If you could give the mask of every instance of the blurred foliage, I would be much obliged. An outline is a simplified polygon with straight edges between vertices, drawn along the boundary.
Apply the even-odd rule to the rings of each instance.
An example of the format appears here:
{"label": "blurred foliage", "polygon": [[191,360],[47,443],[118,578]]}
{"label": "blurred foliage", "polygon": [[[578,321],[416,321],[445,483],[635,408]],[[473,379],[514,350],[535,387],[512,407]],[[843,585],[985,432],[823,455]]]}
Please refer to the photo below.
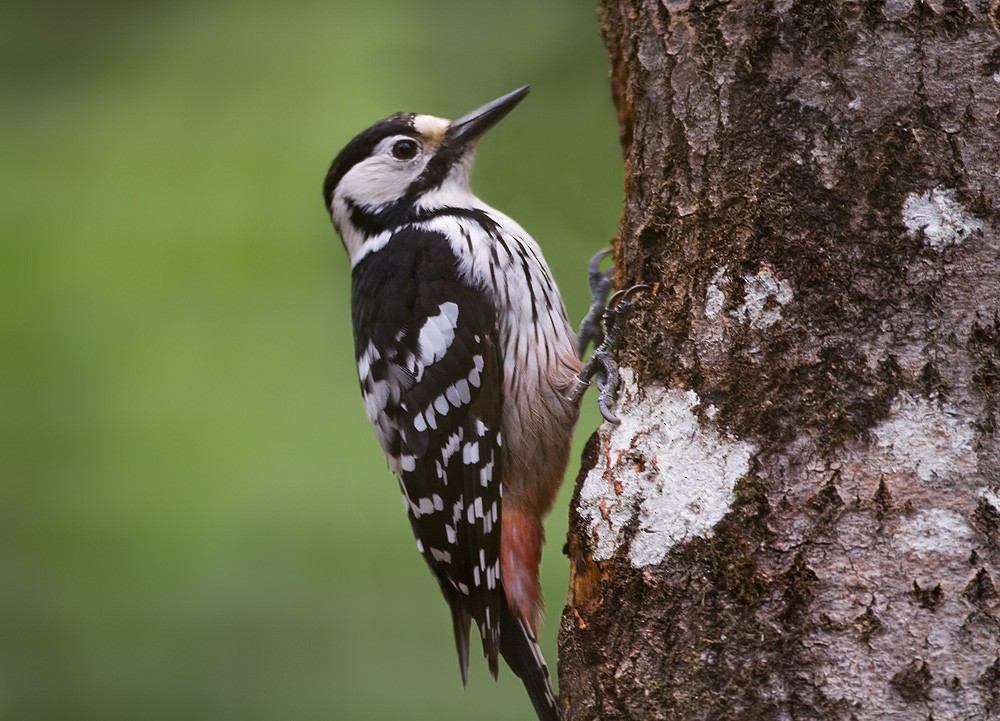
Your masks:
{"label": "blurred foliage", "polygon": [[[0,719],[532,719],[520,682],[504,669],[497,685],[475,652],[469,690],[462,692],[447,610],[414,547],[397,490],[363,414],[352,358],[347,259],[323,211],[319,187],[331,157],[363,126],[400,109],[454,117],[528,81],[535,91],[482,145],[475,180],[478,193],[528,227],[545,249],[574,320],[586,309],[585,260],[614,234],[621,205],[621,163],[594,8],[578,0],[481,2],[103,2],[54,5],[20,0],[0,10],[0,209],[3,232],[0,267]],[[543,643],[551,664],[568,575],[562,547],[572,477],[549,523],[544,576],[550,611]],[[589,398],[577,445],[598,422]]]}

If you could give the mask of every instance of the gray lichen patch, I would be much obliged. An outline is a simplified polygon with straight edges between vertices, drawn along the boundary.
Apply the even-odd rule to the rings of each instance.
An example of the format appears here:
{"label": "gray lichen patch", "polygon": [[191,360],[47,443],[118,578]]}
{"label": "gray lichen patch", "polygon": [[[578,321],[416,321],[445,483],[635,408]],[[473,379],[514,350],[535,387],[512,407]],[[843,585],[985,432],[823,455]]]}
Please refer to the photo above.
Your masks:
{"label": "gray lichen patch", "polygon": [[873,430],[877,446],[887,453],[890,472],[910,472],[925,483],[940,477],[946,478],[976,472],[977,460],[974,448],[975,431],[971,424],[947,405],[912,396],[904,392],[899,394],[892,403],[889,417]]}
{"label": "gray lichen patch", "polygon": [[794,296],[791,286],[786,280],[776,277],[771,268],[765,263],[757,274],[744,277],[745,289],[743,303],[732,312],[733,317],[758,329],[766,329],[781,319],[781,308],[791,302]]}
{"label": "gray lichen patch", "polygon": [[951,556],[956,558],[966,556],[973,538],[973,531],[961,514],[947,509],[927,509],[919,513],[912,518],[904,520],[894,538],[897,547],[901,550],[921,558],[932,556]]}
{"label": "gray lichen patch", "polygon": [[725,304],[726,298],[725,292],[728,285],[728,281],[726,274],[728,271],[728,265],[723,265],[716,271],[711,280],[706,291],[705,312],[705,316],[710,319],[715,319],[721,312]]}
{"label": "gray lichen patch", "polygon": [[956,190],[937,187],[921,194],[911,193],[905,199],[902,209],[902,218],[909,235],[914,238],[921,238],[926,245],[939,249],[949,246],[959,244],[975,231],[982,229],[982,222],[970,215],[967,211],[956,199]]}
{"label": "gray lichen patch", "polygon": [[709,534],[733,505],[735,483],[748,472],[750,459],[756,449],[751,444],[721,434],[715,427],[701,423],[695,411],[701,400],[694,391],[648,386],[640,393],[632,370],[623,368],[618,413],[623,423],[602,428],[600,458],[581,486],[579,511],[589,531],[594,561],[608,560],[627,544],[629,561],[638,568],[660,563],[674,544]]}

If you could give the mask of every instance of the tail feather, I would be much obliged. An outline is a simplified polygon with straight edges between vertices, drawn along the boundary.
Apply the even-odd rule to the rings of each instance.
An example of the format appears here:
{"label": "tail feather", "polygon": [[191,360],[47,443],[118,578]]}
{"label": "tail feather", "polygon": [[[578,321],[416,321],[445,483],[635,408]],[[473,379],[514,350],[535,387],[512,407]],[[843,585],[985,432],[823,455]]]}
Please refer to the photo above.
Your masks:
{"label": "tail feather", "polygon": [[549,673],[540,648],[534,635],[527,624],[513,615],[506,604],[501,604],[500,649],[502,655],[513,672],[522,680],[540,721],[559,721],[560,716],[555,695],[552,690]]}
{"label": "tail feather", "polygon": [[469,635],[471,618],[470,614],[457,603],[458,602],[449,602],[452,615],[454,636],[460,664],[463,686],[467,686],[468,682],[469,650]]}

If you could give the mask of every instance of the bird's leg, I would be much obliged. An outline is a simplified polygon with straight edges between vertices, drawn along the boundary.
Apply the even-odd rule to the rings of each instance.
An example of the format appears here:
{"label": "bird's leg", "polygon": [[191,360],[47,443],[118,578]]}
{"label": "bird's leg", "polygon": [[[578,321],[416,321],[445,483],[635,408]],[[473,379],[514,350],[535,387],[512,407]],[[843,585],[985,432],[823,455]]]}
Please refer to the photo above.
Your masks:
{"label": "bird's leg", "polygon": [[594,255],[590,260],[588,278],[592,294],[592,302],[585,317],[581,323],[578,338],[578,354],[581,359],[591,341],[596,349],[604,339],[605,333],[601,323],[601,318],[607,307],[607,300],[613,285],[614,266],[603,273],[600,268],[601,261],[613,252],[609,249],[605,249]]}
{"label": "bird's leg", "polygon": [[618,343],[620,328],[618,321],[622,313],[632,304],[632,300],[639,291],[650,288],[647,284],[640,284],[617,292],[613,295],[603,313],[603,320],[606,331],[603,338],[577,377],[577,384],[571,397],[575,401],[579,401],[586,389],[590,384],[590,379],[595,378],[599,393],[598,404],[602,415],[607,422],[617,424],[621,421],[610,409],[610,404],[614,401],[620,382],[618,366],[613,356],[613,352]]}

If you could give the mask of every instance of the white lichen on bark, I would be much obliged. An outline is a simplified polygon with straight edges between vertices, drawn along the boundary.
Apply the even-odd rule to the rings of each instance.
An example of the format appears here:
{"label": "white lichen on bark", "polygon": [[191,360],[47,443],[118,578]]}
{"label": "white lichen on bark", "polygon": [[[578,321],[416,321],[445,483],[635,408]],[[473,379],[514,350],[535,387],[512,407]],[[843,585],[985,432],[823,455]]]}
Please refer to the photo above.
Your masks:
{"label": "white lichen on bark", "polygon": [[974,231],[982,229],[982,222],[968,214],[967,210],[956,200],[956,190],[937,187],[921,194],[911,193],[905,199],[902,210],[902,219],[910,236],[915,238],[920,237],[926,245],[939,249],[948,246],[959,244]]}
{"label": "white lichen on bark", "polygon": [[922,481],[927,482],[939,477],[946,478],[959,474],[973,473],[976,469],[976,458],[974,446],[976,434],[972,424],[944,402],[933,402],[924,398],[915,398],[904,391],[894,399],[888,418],[873,430],[877,446],[888,454],[892,467],[886,470],[910,470]]}
{"label": "white lichen on bark", "polygon": [[[735,483],[749,471],[749,461],[755,450],[751,444],[722,434],[709,422],[704,424],[696,413],[701,401],[695,392],[651,386],[639,390],[632,370],[623,367],[618,410],[622,423],[616,426],[605,425],[600,432],[600,451],[598,461],[588,474],[581,488],[579,510],[588,526],[594,559],[599,561],[611,558],[627,543],[627,557],[634,566],[643,567],[661,562],[674,544],[708,534],[732,506]],[[712,408],[707,408],[704,415],[710,419]]]}
{"label": "white lichen on bark", "polygon": [[728,280],[726,276],[728,269],[728,265],[723,265],[716,272],[710,282],[706,291],[705,316],[710,319],[716,318],[723,309],[726,299],[725,290],[728,285]]}
{"label": "white lichen on bark", "polygon": [[927,509],[902,523],[894,538],[895,543],[905,552],[911,553],[918,557],[925,557],[933,555],[949,555],[957,558],[967,555],[973,536],[973,531],[961,514],[945,509]]}
{"label": "white lichen on bark", "polygon": [[781,319],[781,307],[791,302],[794,296],[790,284],[785,280],[776,277],[771,268],[765,264],[758,273],[743,278],[745,286],[743,303],[732,312],[733,317],[758,329],[766,329]]}

